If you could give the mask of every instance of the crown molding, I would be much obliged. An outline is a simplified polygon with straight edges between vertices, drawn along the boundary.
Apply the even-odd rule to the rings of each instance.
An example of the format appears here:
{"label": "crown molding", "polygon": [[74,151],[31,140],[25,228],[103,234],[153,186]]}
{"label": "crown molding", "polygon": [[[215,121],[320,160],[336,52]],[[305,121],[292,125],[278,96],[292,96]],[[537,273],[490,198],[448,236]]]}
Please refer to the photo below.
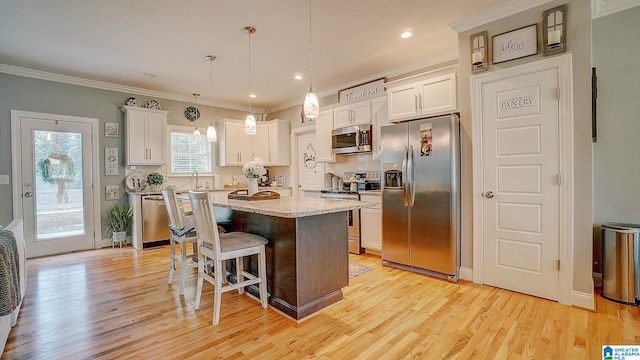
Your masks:
{"label": "crown molding", "polygon": [[608,15],[631,8],[640,5],[640,0],[592,0],[592,7],[593,15],[592,15],[594,19],[600,17]]}
{"label": "crown molding", "polygon": [[[24,68],[4,64],[0,64],[0,73],[4,73],[14,75],[80,86],[125,93],[184,102],[193,102],[193,97],[174,93],[146,89],[87,79]],[[206,105],[241,111],[249,111],[248,107],[211,101],[202,98],[200,105]],[[264,109],[254,108],[254,112],[258,113],[264,111]]]}
{"label": "crown molding", "polygon": [[513,0],[504,4],[489,8],[463,19],[450,23],[448,26],[458,33],[464,32],[486,24],[515,14],[544,4],[554,0]]}
{"label": "crown molding", "polygon": [[[457,69],[458,54],[457,50],[442,54],[436,58],[431,58],[427,61],[422,61],[409,64],[381,72],[358,79],[324,90],[321,92],[317,92],[317,97],[322,98],[332,95],[336,95],[341,90],[359,85],[385,77],[388,78],[399,77],[404,75],[434,67],[443,64],[455,62],[455,64],[442,66],[442,68],[449,67]],[[297,101],[292,101],[287,103],[268,109],[269,114],[270,113],[286,109],[295,106],[301,106],[303,102]],[[299,98],[302,100],[304,94]]]}

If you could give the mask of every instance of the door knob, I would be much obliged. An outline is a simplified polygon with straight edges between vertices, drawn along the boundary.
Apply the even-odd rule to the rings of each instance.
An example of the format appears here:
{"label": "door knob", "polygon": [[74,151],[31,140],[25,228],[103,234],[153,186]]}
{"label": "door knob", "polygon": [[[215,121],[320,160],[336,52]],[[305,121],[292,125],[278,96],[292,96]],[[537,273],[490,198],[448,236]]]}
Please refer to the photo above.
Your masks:
{"label": "door knob", "polygon": [[491,191],[489,191],[485,193],[485,197],[490,199],[494,197],[494,193]]}
{"label": "door knob", "polygon": [[32,197],[33,195],[33,193],[29,191],[28,191],[24,193],[24,196],[27,197]]}

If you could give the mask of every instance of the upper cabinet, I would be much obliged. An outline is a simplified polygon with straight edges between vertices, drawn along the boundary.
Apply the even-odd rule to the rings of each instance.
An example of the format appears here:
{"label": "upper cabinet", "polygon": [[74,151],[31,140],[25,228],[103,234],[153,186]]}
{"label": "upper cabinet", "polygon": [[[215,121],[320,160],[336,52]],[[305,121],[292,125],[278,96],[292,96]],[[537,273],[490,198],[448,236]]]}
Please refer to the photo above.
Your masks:
{"label": "upper cabinet", "polygon": [[253,136],[246,135],[244,131],[244,123],[239,120],[224,119],[220,127],[219,142],[219,166],[241,166],[245,163],[253,158]]}
{"label": "upper cabinet", "polygon": [[334,128],[344,127],[354,125],[370,123],[372,114],[371,107],[371,100],[366,100],[334,108]]}
{"label": "upper cabinet", "polygon": [[372,107],[372,126],[373,130],[372,141],[372,159],[379,159],[381,155],[381,145],[380,138],[381,130],[380,132],[381,127],[386,126],[391,124],[388,117],[388,100],[386,96],[375,99],[371,101]]}
{"label": "upper cabinet", "polygon": [[283,120],[273,120],[266,122],[258,122],[257,126],[257,130],[253,144],[254,156],[262,159],[266,165],[277,166],[286,166],[290,165],[290,123]]}
{"label": "upper cabinet", "polygon": [[125,114],[126,158],[127,165],[165,165],[166,161],[165,154],[165,149],[167,118],[168,111],[156,110],[151,109],[127,106],[123,106],[122,110]]}
{"label": "upper cabinet", "polygon": [[316,148],[317,161],[322,162],[335,162],[335,156],[332,151],[332,138],[331,133],[334,127],[334,110],[321,110],[315,123],[316,129]]}
{"label": "upper cabinet", "polygon": [[222,126],[220,126],[219,143],[219,166],[241,166],[255,157],[261,158],[267,166],[288,166],[290,163],[290,124],[282,120],[275,120],[264,122],[258,122],[255,135],[246,135],[244,131],[244,122],[240,120],[230,119],[222,119]]}
{"label": "upper cabinet", "polygon": [[456,82],[456,73],[450,73],[444,75],[430,78],[410,83],[404,83],[400,85],[389,84],[387,89],[388,103],[388,116],[390,121],[406,120],[408,119],[442,114],[455,111],[457,110]]}

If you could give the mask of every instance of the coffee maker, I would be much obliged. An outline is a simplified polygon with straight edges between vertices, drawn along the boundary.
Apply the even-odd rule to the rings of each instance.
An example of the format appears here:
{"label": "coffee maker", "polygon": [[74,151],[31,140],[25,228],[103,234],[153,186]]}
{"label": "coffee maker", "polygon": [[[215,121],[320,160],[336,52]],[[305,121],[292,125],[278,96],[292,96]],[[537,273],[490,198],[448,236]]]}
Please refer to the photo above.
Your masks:
{"label": "coffee maker", "polygon": [[269,170],[267,169],[265,169],[266,171],[265,175],[261,176],[258,180],[258,185],[261,186],[270,186],[270,181]]}

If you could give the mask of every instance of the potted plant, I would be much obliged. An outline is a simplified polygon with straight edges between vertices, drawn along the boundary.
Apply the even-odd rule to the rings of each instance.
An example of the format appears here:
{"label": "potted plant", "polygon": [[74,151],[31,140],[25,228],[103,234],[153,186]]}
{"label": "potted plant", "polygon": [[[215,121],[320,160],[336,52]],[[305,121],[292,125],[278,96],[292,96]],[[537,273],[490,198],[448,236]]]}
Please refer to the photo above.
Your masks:
{"label": "potted plant", "polygon": [[149,173],[146,179],[146,182],[150,187],[153,190],[159,190],[164,182],[164,178],[160,173],[156,172]]}
{"label": "potted plant", "polygon": [[126,238],[126,232],[128,228],[132,225],[133,221],[133,211],[132,207],[128,205],[118,204],[107,213],[106,224],[107,228],[112,234],[112,242],[123,242]]}

